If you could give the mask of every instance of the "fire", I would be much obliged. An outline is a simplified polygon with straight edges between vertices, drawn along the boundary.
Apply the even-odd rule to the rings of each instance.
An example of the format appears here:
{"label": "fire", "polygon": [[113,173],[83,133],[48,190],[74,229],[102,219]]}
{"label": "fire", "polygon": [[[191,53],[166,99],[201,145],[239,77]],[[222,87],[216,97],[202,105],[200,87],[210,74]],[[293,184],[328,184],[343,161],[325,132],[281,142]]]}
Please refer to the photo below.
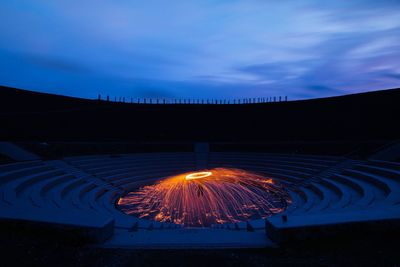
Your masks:
{"label": "fire", "polygon": [[194,173],[186,173],[167,178],[153,185],[143,187],[122,197],[118,201],[118,206],[124,213],[161,222],[171,222],[188,226],[207,226],[230,222],[237,222],[251,219],[264,218],[283,211],[291,201],[285,190],[273,180],[254,173],[238,169],[217,168]]}
{"label": "fire", "polygon": [[206,171],[202,172],[199,172],[193,173],[186,175],[185,179],[188,180],[199,179],[207,177],[212,175],[212,172]]}

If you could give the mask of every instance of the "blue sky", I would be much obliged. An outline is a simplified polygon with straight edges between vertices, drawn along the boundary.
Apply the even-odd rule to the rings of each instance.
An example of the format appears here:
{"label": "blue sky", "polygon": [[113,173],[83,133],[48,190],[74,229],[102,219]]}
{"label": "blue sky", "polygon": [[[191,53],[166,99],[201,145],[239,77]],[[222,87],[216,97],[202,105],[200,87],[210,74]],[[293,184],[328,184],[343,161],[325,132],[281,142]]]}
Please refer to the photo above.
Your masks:
{"label": "blue sky", "polygon": [[126,0],[28,0],[20,1],[2,0],[0,4],[0,84],[45,92],[92,98],[99,93],[113,96],[167,98],[225,98],[282,96],[287,95],[291,99],[301,99],[345,94],[389,88],[400,87],[400,1],[322,1],[212,0],[148,0],[144,1]]}

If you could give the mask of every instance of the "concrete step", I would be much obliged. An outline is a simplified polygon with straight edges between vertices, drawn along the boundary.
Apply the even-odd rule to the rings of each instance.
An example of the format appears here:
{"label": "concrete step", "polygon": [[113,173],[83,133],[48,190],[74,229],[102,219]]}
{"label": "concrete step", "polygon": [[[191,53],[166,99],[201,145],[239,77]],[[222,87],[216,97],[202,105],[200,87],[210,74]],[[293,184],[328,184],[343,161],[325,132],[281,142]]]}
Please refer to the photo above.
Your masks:
{"label": "concrete step", "polygon": [[231,231],[227,230],[211,229],[181,229],[166,231],[147,231],[129,232],[125,230],[116,231],[113,237],[108,241],[102,245],[102,247],[113,248],[144,248],[148,249],[153,248],[161,249],[180,248],[206,249],[223,248],[255,248],[276,247],[276,244],[269,239],[264,232]]}

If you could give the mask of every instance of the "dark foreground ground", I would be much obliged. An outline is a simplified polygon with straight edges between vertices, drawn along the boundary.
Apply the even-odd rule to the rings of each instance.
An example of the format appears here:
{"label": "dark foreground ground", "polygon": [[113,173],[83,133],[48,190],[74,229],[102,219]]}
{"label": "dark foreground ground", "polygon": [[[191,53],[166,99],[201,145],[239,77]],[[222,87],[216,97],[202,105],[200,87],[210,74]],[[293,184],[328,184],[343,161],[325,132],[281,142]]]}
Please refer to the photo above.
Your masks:
{"label": "dark foreground ground", "polygon": [[33,233],[2,227],[0,234],[0,250],[1,260],[0,266],[131,266],[172,266],[176,267],[183,266],[250,266],[254,267],[261,266],[400,266],[399,234],[383,233],[376,235],[363,235],[341,238],[334,238],[308,242],[300,242],[293,244],[288,244],[281,248],[275,249],[207,250],[139,250],[105,249],[83,244],[77,240],[60,241],[60,237],[50,236],[43,237],[41,231]]}

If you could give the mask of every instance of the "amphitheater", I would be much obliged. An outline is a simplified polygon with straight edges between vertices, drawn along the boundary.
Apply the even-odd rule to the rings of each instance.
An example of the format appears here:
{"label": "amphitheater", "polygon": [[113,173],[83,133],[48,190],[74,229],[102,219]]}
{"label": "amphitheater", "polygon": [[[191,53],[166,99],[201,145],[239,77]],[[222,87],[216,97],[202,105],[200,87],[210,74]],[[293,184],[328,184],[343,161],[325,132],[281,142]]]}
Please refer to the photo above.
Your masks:
{"label": "amphitheater", "polygon": [[[56,254],[63,255],[72,249],[86,253],[95,247],[99,256],[105,251],[144,251],[139,249],[192,249],[197,250],[218,248],[276,248],[297,258],[299,245],[311,240],[309,250],[318,249],[321,244],[330,245],[332,240],[345,240],[325,249],[323,253],[331,260],[331,248],[343,254],[352,244],[341,250],[342,244],[360,237],[377,245],[368,249],[375,252],[384,241],[372,242],[385,233],[386,240],[396,236],[400,221],[400,129],[398,121],[400,88],[352,95],[296,101],[244,104],[140,104],[84,99],[40,93],[0,86],[0,220],[4,243],[13,238],[11,254],[20,255],[20,237],[28,252],[38,239],[44,242],[44,252],[37,250],[44,261],[54,244],[62,243],[67,249]],[[155,218],[126,214],[118,204],[122,198],[149,185],[155,185],[173,176],[219,168],[224,169],[238,169],[264,177],[280,186],[287,200],[280,210],[258,217],[244,217],[239,220],[217,220],[202,227],[194,224],[189,225],[172,220],[162,222]],[[68,237],[88,245],[82,250],[67,242]],[[234,198],[244,205],[244,198]],[[78,255],[76,259],[86,258]],[[254,205],[255,210],[261,206]]]}
{"label": "amphitheater", "polygon": [[[34,160],[0,165],[0,216],[2,220],[38,222],[50,227],[55,226],[62,229],[75,229],[77,233],[89,239],[98,246],[116,248],[208,248],[273,247],[278,246],[288,240],[312,237],[316,238],[339,231],[367,226],[376,227],[389,227],[397,225],[400,219],[400,163],[375,160],[357,160],[344,157],[267,153],[210,152],[200,158],[196,152],[169,152],[167,153],[143,153],[98,155],[67,157],[55,160]],[[232,167],[257,172],[282,183],[290,195],[292,202],[283,213],[264,219],[245,221],[236,223],[218,224],[202,228],[184,227],[178,224],[157,222],[126,215],[117,209],[116,202],[120,196],[138,187],[155,182],[171,175],[197,170],[205,166],[209,168],[220,167]]]}

